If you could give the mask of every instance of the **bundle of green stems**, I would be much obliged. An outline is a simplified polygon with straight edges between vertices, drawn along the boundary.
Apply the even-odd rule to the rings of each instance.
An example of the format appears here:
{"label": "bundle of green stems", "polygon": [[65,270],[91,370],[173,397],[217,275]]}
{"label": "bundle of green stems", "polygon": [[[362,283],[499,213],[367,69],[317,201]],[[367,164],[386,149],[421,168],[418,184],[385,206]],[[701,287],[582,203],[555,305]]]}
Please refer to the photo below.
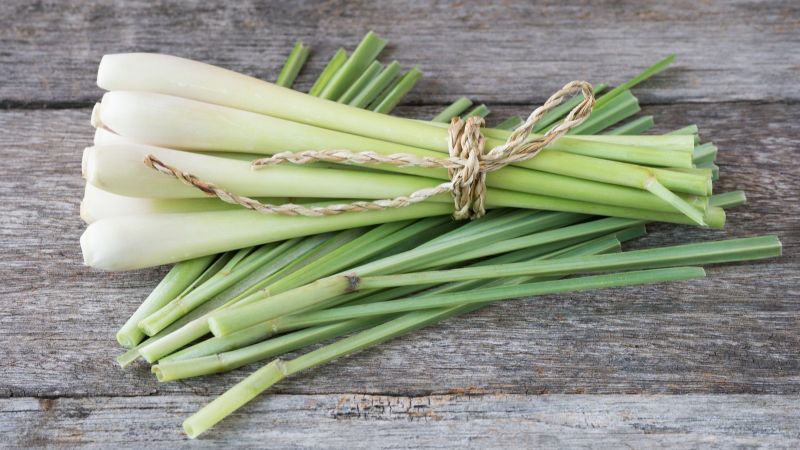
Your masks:
{"label": "bundle of green stems", "polygon": [[[745,202],[742,191],[712,195],[711,182],[718,177],[715,145],[701,144],[694,124],[664,135],[641,135],[655,125],[652,116],[632,118],[641,109],[630,89],[666,67],[673,59],[667,58],[613,89],[595,84],[596,106],[589,118],[534,159],[489,175],[488,214],[479,220],[459,224],[447,217],[452,208],[448,197],[396,210],[323,217],[273,217],[242,210],[146,168],[141,161],[148,153],[234,192],[271,203],[298,202],[320,206],[352,199],[392,197],[437,184],[448,175],[443,171],[379,165],[366,167],[317,163],[300,167],[280,166],[253,172],[247,161],[283,151],[331,148],[435,156],[446,152],[446,126],[453,117],[489,116],[489,108],[462,96],[430,120],[399,119],[388,115],[421,77],[416,67],[403,74],[397,61],[384,65],[376,60],[387,42],[370,32],[349,56],[343,48],[335,53],[306,95],[290,90],[309,55],[309,49],[298,41],[273,85],[210,66],[161,55],[109,55],[102,61],[97,83],[110,90],[93,112],[96,144],[85,151],[83,169],[88,182],[80,213],[90,225],[81,241],[88,264],[117,271],[178,261],[116,335],[120,344],[129,350],[117,359],[123,367],[143,358],[161,382],[228,371],[326,341],[330,343],[289,360],[277,359],[263,366],[184,422],[185,433],[194,438],[285,377],[495,302],[549,294],[693,279],[706,275],[700,265],[760,259],[780,255],[780,242],[772,235],[622,252],[620,244],[646,234],[645,223],[659,221],[722,228],[726,209]],[[534,133],[546,133],[582,100],[577,96],[554,109],[535,124]],[[524,119],[514,115],[483,131],[490,147],[501,143]]]}
{"label": "bundle of green stems", "polygon": [[[416,68],[401,75],[398,62],[383,65],[375,59],[386,42],[370,32],[349,57],[338,51],[307,95],[287,88],[307,52],[297,46],[277,85],[204,64],[165,55],[143,54],[106,55],[99,66],[98,85],[109,90],[94,110],[92,120],[97,129],[94,146],[85,150],[82,167],[91,191],[82,209],[91,223],[81,239],[85,262],[100,269],[125,270],[154,266],[312,234],[447,214],[453,209],[446,194],[406,208],[322,217],[294,217],[259,215],[208,197],[206,193],[146,167],[142,162],[147,154],[236,194],[279,202],[289,199],[311,204],[341,203],[357,199],[391,198],[438,185],[449,177],[445,169],[382,165],[356,166],[324,164],[282,165],[253,170],[248,160],[285,151],[328,149],[443,157],[447,151],[447,120],[455,116],[488,115],[488,108],[461,98],[429,122],[387,115],[420,77]],[[491,208],[525,208],[697,225],[722,228],[725,218],[723,209],[708,205],[714,173],[712,147],[696,147],[696,130],[688,129],[665,135],[641,135],[652,123],[652,117],[622,123],[639,110],[638,101],[629,89],[665,68],[673,58],[668,58],[612,90],[596,85],[597,102],[590,118],[535,157],[487,175],[487,205]],[[487,148],[502,143],[521,119],[515,116],[501,122],[499,128],[484,128]],[[538,122],[533,133],[541,134],[552,128],[581,98],[576,98],[557,107]]]}

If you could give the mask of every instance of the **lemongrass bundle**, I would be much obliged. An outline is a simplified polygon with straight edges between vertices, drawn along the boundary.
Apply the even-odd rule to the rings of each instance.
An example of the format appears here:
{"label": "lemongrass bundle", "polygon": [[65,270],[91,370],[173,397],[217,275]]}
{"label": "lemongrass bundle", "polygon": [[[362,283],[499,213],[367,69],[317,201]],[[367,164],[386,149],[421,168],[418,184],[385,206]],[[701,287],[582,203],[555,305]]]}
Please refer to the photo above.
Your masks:
{"label": "lemongrass bundle", "polygon": [[[442,157],[447,151],[447,122],[454,117],[488,116],[490,109],[462,97],[428,122],[387,116],[422,75],[415,67],[403,74],[397,61],[384,66],[375,59],[387,42],[370,31],[349,56],[342,48],[333,56],[307,95],[290,90],[311,50],[298,41],[274,84],[197,62],[164,55],[140,54],[106,55],[98,72],[98,85],[108,91],[92,113],[96,145],[85,149],[82,168],[87,185],[80,213],[89,226],[80,240],[87,264],[103,269],[124,270],[179,261],[116,335],[127,351],[117,359],[123,367],[143,357],[161,382],[226,371],[324,341],[354,334],[288,361],[278,359],[254,373],[184,422],[184,430],[193,438],[282,378],[496,301],[547,294],[691,279],[706,275],[701,268],[684,266],[761,259],[780,255],[780,242],[770,236],[621,252],[621,243],[645,234],[644,223],[655,221],[723,227],[726,208],[744,203],[743,192],[712,195],[717,147],[700,141],[694,124],[664,135],[641,135],[654,124],[652,116],[631,119],[640,107],[630,89],[672,63],[670,56],[612,90],[595,85],[596,106],[586,120],[535,157],[487,174],[487,217],[460,225],[448,219],[453,201],[444,194],[407,207],[318,217],[263,215],[223,201],[144,165],[148,154],[221,191],[267,203],[297,203],[310,207],[401,196],[438,185],[450,177],[444,169],[375,164],[364,166],[327,162],[253,170],[249,161],[287,151],[338,149],[382,155],[402,154],[418,157]],[[533,127],[531,140],[553,128],[584,99],[579,95],[548,112]],[[488,149],[501,144],[524,120],[514,115],[483,131]]]}

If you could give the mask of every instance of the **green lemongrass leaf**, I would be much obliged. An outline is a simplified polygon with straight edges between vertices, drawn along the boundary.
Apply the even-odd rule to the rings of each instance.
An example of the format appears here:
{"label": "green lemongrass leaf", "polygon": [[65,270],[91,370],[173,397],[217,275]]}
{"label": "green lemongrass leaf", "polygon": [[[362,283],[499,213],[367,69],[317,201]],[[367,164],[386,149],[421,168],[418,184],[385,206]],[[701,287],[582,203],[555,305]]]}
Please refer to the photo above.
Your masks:
{"label": "green lemongrass leaf", "polygon": [[138,327],[138,321],[165,305],[182,292],[214,261],[215,255],[209,255],[178,263],[173,266],[167,274],[116,334],[117,341],[124,347],[131,348],[138,344],[145,336]]}
{"label": "green lemongrass leaf", "polygon": [[399,78],[396,84],[392,86],[385,91],[385,95],[378,97],[374,102],[370,104],[369,109],[377,113],[388,114],[396,107],[404,96],[412,89],[422,76],[422,74],[415,66]]}
{"label": "green lemongrass leaf", "polygon": [[[542,116],[538,122],[534,125],[533,132],[535,133],[539,133],[545,130],[550,126],[564,117],[583,100],[583,95],[579,94],[557,106]],[[603,91],[608,86],[604,83],[601,83],[593,87],[593,91],[595,95]]]}
{"label": "green lemongrass leaf", "polygon": [[746,203],[746,196],[744,191],[732,191],[726,193],[718,194],[714,195],[709,198],[709,204],[713,206],[726,208],[739,206]]}
{"label": "green lemongrass leaf", "polygon": [[623,92],[632,88],[656,74],[667,68],[675,59],[675,54],[668,56],[660,61],[649,67],[638,75],[622,84],[614,88],[610,91],[597,99],[595,104],[595,108],[601,108]]}
{"label": "green lemongrass leaf", "polygon": [[[348,148],[354,151],[373,151],[386,154],[401,152],[425,156],[441,156],[438,152],[384,142],[306,126],[300,124],[174,97],[168,97],[150,93],[113,92],[105,95],[100,114],[109,125],[130,135],[137,135],[144,141],[148,140],[142,133],[151,134],[159,128],[158,144],[197,150],[213,145],[215,150],[224,150],[227,144],[232,151],[246,146],[260,152],[265,144],[278,151],[323,148]],[[599,158],[582,157],[579,164],[568,167],[556,166],[561,175],[588,180],[596,179],[605,170],[599,166],[608,162]],[[518,189],[546,190],[549,183],[539,182],[532,178],[538,174],[527,171],[520,172],[518,167],[507,167],[502,170],[504,180],[514,174],[526,175],[524,183],[519,184]],[[420,174],[446,179],[446,171],[437,169],[405,168],[382,165],[380,169]],[[188,107],[194,111],[192,123],[181,123],[169,119],[170,109]],[[530,160],[518,163],[520,167],[553,172],[552,166],[543,164],[544,154]],[[630,183],[631,176],[602,178],[616,185],[631,185],[640,189],[641,177],[638,183]],[[441,133],[440,151],[446,151],[446,136],[447,130],[413,121],[407,121],[417,126],[424,126]],[[667,188],[681,192],[695,193],[680,180],[672,186],[670,180],[660,180]],[[624,166],[631,171],[642,171],[642,166]],[[236,130],[231,129],[231,123],[235,123],[242,128]],[[274,166],[269,170],[278,170],[283,166]],[[329,106],[339,104],[332,102],[324,102]],[[490,186],[494,177],[490,175],[488,182]],[[705,182],[701,180],[696,184],[704,186]],[[493,139],[486,139],[491,146]],[[387,119],[393,116],[379,115]],[[603,196],[611,200],[615,196]],[[221,120],[227,116],[223,126]],[[264,153],[272,153],[267,148]]]}
{"label": "green lemongrass leaf", "polygon": [[449,308],[474,304],[517,299],[524,297],[616,287],[700,278],[706,274],[700,267],[678,267],[674,268],[655,269],[571,278],[561,280],[545,281],[519,285],[511,287],[505,286],[471,290],[449,294],[435,294],[414,298],[400,299],[363,305],[339,307],[316,313],[327,321],[341,321],[356,318],[381,316],[426,309]]}
{"label": "green lemongrass leaf", "polygon": [[594,111],[584,122],[570,130],[569,134],[579,135],[582,134],[595,134],[637,113],[641,110],[637,98],[627,90],[623,95],[618,96],[604,108]]}
{"label": "green lemongrass leaf", "polygon": [[393,61],[382,70],[379,75],[373,78],[364,89],[355,96],[348,104],[360,108],[365,108],[374,100],[393,82],[400,72],[401,66],[397,61]]}
{"label": "green lemongrass leaf", "polygon": [[258,323],[311,307],[317,302],[357,289],[374,289],[400,286],[503,277],[560,275],[601,271],[667,267],[684,264],[703,264],[758,259],[780,255],[781,243],[773,236],[760,237],[701,243],[632,251],[619,254],[562,259],[557,261],[504,264],[489,267],[469,268],[422,272],[399,275],[371,276],[365,277],[351,273],[344,276],[330,277],[271,298],[267,302],[261,301],[211,314],[208,320],[209,327],[215,336],[225,335]]}
{"label": "green lemongrass leaf", "polygon": [[309,95],[316,97],[317,98],[333,77],[344,64],[347,59],[347,52],[341,47],[333,56],[323,70],[309,91]]}
{"label": "green lemongrass leaf", "polygon": [[701,226],[706,226],[705,222],[703,218],[703,213],[667,189],[654,178],[652,178],[650,182],[646,184],[646,189],[663,200],[669,203],[696,223]]}
{"label": "green lemongrass leaf", "polygon": [[[324,363],[336,358],[347,355],[437,321],[438,317],[426,314],[421,311],[415,311],[381,326],[379,331],[373,328],[314,351],[287,362],[276,360],[249,376],[225,393],[204,407],[184,422],[184,429],[189,437],[195,437],[209,428],[265,390],[285,377]],[[652,282],[664,279],[684,279],[701,276],[703,269],[691,268],[652,271],[646,281],[644,274],[616,278],[618,282],[634,284],[639,279],[644,282]],[[604,287],[616,286],[611,282],[605,281]]]}
{"label": "green lemongrass leaf", "polygon": [[380,73],[383,68],[383,65],[377,61],[374,61],[350,87],[338,98],[337,102],[348,104],[358,95],[362,92],[369,83]]}
{"label": "green lemongrass leaf", "polygon": [[297,41],[282,69],[275,84],[284,87],[291,88],[299,73],[310,55],[310,48],[304,45],[301,41]]}
{"label": "green lemongrass leaf", "polygon": [[484,117],[484,118],[490,114],[489,108],[484,104],[480,104],[468,112],[464,113],[461,118],[464,119],[475,116]]}
{"label": "green lemongrass leaf", "polygon": [[240,263],[222,270],[206,282],[202,283],[198,288],[175,298],[170,302],[140,321],[139,326],[148,336],[153,336],[186,314],[246,277],[278,256],[283,250],[276,244],[264,244],[241,260]]}
{"label": "green lemongrass leaf", "polygon": [[713,163],[715,161],[718,151],[717,147],[712,143],[707,143],[696,146],[693,153],[693,163],[699,165]]}
{"label": "green lemongrass leaf", "polygon": [[348,59],[342,66],[333,76],[329,82],[322,90],[319,96],[324,99],[338,99],[347,89],[374,60],[383,49],[387,42],[377,36],[374,32],[370,31],[364,37]]}
{"label": "green lemongrass leaf", "polygon": [[472,105],[472,101],[466,97],[461,97],[448,106],[438,114],[430,121],[435,122],[448,124],[452,118],[460,115],[468,108]]}
{"label": "green lemongrass leaf", "polygon": [[607,132],[608,135],[635,135],[643,133],[655,125],[653,116],[644,116],[630,121]]}
{"label": "green lemongrass leaf", "polygon": [[495,128],[505,130],[509,130],[509,131],[513,130],[517,128],[524,123],[523,119],[519,116],[514,115],[510,117],[495,125]]}
{"label": "green lemongrass leaf", "polygon": [[696,124],[692,124],[672,131],[666,134],[679,135],[691,135],[693,136],[699,134],[699,129]]}
{"label": "green lemongrass leaf", "polygon": [[[259,342],[273,334],[331,321],[324,317],[320,320],[314,318],[315,313],[302,313],[294,316],[288,316],[254,326],[226,336],[211,338],[160,360],[157,375],[160,381],[165,381],[228,370],[282,353],[287,345],[298,343],[310,344],[308,336],[317,336],[317,331],[305,330],[266,341]],[[619,241],[612,235],[569,246],[565,241],[528,249],[524,252],[514,252],[488,261],[514,262],[532,258],[541,259],[602,253],[610,251],[619,251]],[[375,294],[369,294],[364,298],[354,301],[349,301],[349,305],[372,303],[400,298],[416,291],[401,287]],[[426,294],[450,292],[480,285],[488,285],[486,281],[453,283],[438,287]],[[217,363],[199,359],[222,352],[226,354],[216,355]],[[504,283],[517,284],[525,280],[503,280]],[[627,237],[632,237],[639,234],[640,230],[632,230]],[[324,327],[317,330],[322,333],[328,332]],[[349,332],[350,327],[346,326],[343,331]],[[475,265],[486,265],[487,261]]]}

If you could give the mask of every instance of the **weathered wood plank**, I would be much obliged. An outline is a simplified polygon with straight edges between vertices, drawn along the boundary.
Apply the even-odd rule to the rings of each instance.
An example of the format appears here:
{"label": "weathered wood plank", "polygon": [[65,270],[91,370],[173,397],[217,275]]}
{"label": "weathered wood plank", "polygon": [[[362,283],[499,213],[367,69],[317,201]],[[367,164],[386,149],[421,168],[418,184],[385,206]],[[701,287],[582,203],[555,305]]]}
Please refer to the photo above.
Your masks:
{"label": "weathered wood plank", "polygon": [[0,86],[0,105],[71,105],[92,102],[99,95],[94,83],[97,64],[104,53],[135,51],[164,52],[197,59],[272,80],[295,40],[302,37],[315,51],[298,84],[306,89],[338,46],[352,48],[366,31],[372,28],[392,41],[383,58],[421,67],[426,76],[409,98],[412,103],[444,103],[464,94],[488,103],[540,101],[570,79],[585,78],[595,82],[618,82],[671,52],[678,55],[678,65],[639,91],[645,101],[799,100],[800,92],[796,79],[800,64],[800,24],[800,3],[790,0],[639,2],[600,1],[490,2],[427,2],[317,1],[263,2],[253,0],[229,2],[223,6],[196,0],[184,2],[112,1],[108,2],[7,0],[0,5],[0,66],[3,82]]}
{"label": "weathered wood plank", "polygon": [[26,448],[46,446],[79,446],[87,448],[214,448],[220,447],[257,448],[267,445],[271,448],[690,448],[797,448],[800,444],[800,396],[711,395],[657,396],[624,395],[618,396],[574,395],[533,396],[519,395],[445,395],[414,397],[376,396],[357,394],[337,395],[275,395],[259,398],[194,442],[181,435],[180,422],[207,401],[203,396],[114,397],[110,398],[48,399],[19,398],[0,400],[0,436],[4,436],[4,444]]}
{"label": "weathered wood plank", "polygon": [[[722,105],[690,104],[648,107],[665,130],[697,122],[706,136],[720,144],[723,173],[719,191],[744,187],[752,201],[745,207],[731,212],[729,229],[714,232],[658,224],[640,246],[767,233],[778,233],[786,247],[785,256],[775,261],[710,269],[711,278],[698,282],[544,298],[498,306],[433,327],[287,381],[274,390],[280,393],[335,393],[342,392],[428,394],[463,388],[482,393],[751,393],[800,394],[799,336],[800,322],[800,237],[796,148],[800,142],[800,111],[796,104],[733,104]],[[143,366],[123,372],[112,361],[118,350],[112,334],[157,282],[164,270],[148,270],[129,273],[102,273],[82,267],[78,239],[83,227],[77,212],[82,190],[79,165],[81,147],[90,143],[89,109],[41,111],[17,110],[0,112],[0,155],[4,162],[0,185],[6,211],[0,217],[0,244],[3,248],[0,323],[0,358],[3,362],[0,396],[103,396],[190,392],[203,395],[219,393],[251,370],[186,382],[158,385]],[[402,112],[420,117],[432,115],[435,108],[406,108]],[[523,107],[495,107],[498,117],[523,112]]]}

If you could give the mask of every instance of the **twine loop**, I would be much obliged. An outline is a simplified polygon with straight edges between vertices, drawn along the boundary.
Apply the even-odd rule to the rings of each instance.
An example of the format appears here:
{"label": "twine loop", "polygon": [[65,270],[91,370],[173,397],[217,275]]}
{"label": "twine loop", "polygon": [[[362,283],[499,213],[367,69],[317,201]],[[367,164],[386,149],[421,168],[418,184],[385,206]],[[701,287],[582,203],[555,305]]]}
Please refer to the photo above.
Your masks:
{"label": "twine loop", "polygon": [[[317,162],[326,162],[350,164],[388,164],[401,167],[443,168],[447,170],[450,181],[403,196],[387,199],[310,207],[291,203],[276,205],[262,203],[257,200],[226,191],[193,175],[166,164],[153,155],[146,155],[144,162],[148,167],[176,178],[186,184],[224,201],[266,214],[314,216],[334,215],[346,212],[374,211],[408,206],[448,192],[452,195],[455,208],[453,216],[457,219],[478,218],[485,214],[486,182],[487,174],[512,164],[533,158],[547,146],[583,122],[590,114],[595,101],[591,85],[584,81],[572,81],[553,94],[544,104],[534,110],[523,123],[511,133],[506,142],[485,153],[484,149],[486,140],[480,131],[485,122],[482,117],[475,116],[463,120],[458,117],[453,118],[448,128],[448,158],[424,157],[401,153],[386,155],[368,151],[358,152],[337,149],[279,153],[269,157],[255,160],[251,163],[254,169],[285,163],[306,164]],[[535,125],[547,112],[558,106],[566,97],[582,92],[583,98],[566,116],[562,121],[540,136],[529,137]]]}

